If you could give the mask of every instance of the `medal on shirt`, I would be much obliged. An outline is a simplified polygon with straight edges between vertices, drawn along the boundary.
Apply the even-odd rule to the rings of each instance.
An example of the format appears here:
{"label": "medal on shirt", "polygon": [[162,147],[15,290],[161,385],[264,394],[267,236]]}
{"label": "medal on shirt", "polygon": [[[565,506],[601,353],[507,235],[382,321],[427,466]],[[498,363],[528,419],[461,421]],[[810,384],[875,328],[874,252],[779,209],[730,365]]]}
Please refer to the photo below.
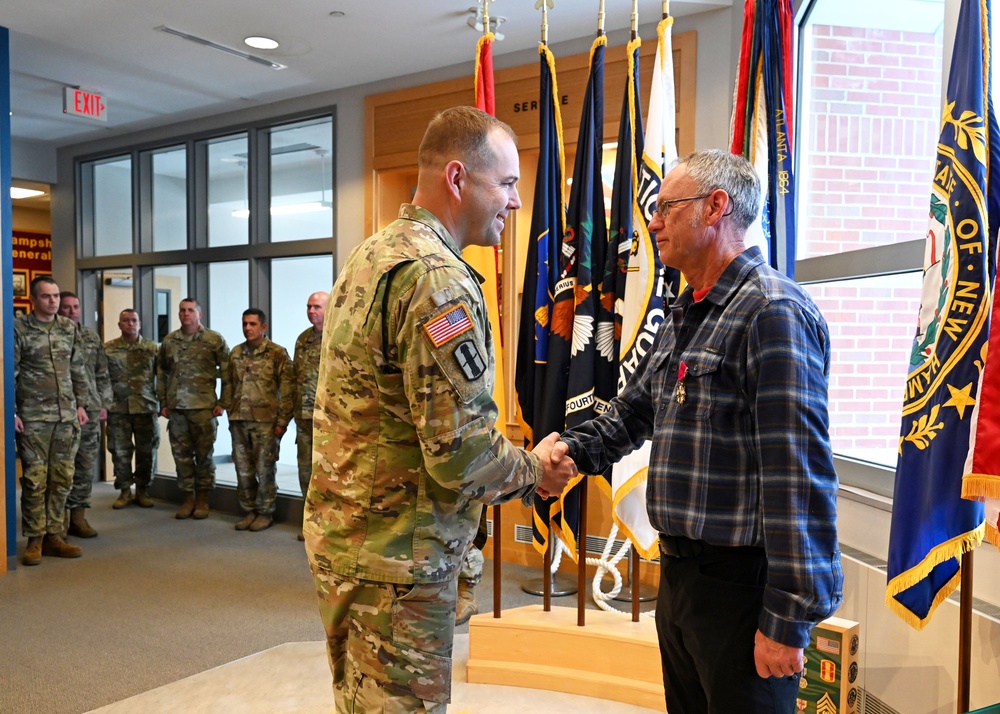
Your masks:
{"label": "medal on shirt", "polygon": [[686,362],[681,361],[678,370],[677,382],[676,384],[674,397],[677,404],[682,405],[686,403],[686,388],[684,382],[686,376],[687,370]]}

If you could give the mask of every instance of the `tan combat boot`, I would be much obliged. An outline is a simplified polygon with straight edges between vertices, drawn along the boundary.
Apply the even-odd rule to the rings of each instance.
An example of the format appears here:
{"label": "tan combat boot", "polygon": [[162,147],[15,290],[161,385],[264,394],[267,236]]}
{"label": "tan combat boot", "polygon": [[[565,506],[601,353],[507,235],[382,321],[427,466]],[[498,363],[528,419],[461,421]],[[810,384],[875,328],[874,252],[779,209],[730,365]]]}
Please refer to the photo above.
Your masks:
{"label": "tan combat boot", "polygon": [[82,548],[69,544],[64,540],[60,534],[47,534],[43,540],[41,550],[43,556],[53,556],[63,558],[76,558],[82,556]]}
{"label": "tan combat boot", "polygon": [[67,531],[69,535],[85,538],[91,538],[96,537],[98,533],[87,521],[85,516],[86,508],[77,508],[71,510],[69,527]]}
{"label": "tan combat boot", "polygon": [[235,524],[235,530],[242,531],[248,530],[254,521],[257,515],[255,511],[249,511],[240,521]]}
{"label": "tan combat boot", "polygon": [[187,492],[185,495],[184,501],[174,516],[178,519],[186,519],[192,517],[195,506],[195,494],[192,492]]}
{"label": "tan combat boot", "polygon": [[149,508],[154,507],[154,502],[149,496],[146,489],[138,487],[137,486],[134,500],[137,505],[144,508]]}
{"label": "tan combat boot", "polygon": [[42,559],[42,544],[43,538],[39,536],[28,537],[28,542],[21,560],[22,564],[28,566],[39,565]]}
{"label": "tan combat boot", "polygon": [[193,519],[204,519],[208,517],[210,511],[209,500],[211,491],[198,491],[193,512]]}
{"label": "tan combat boot", "polygon": [[115,510],[124,508],[131,503],[133,499],[133,495],[130,487],[121,489],[120,494],[117,499],[113,502],[112,507]]}
{"label": "tan combat boot", "polygon": [[458,584],[458,592],[456,610],[455,624],[460,625],[465,623],[474,615],[478,613],[478,607],[475,600],[475,586],[470,583],[467,580],[459,579]]}
{"label": "tan combat boot", "polygon": [[269,528],[273,523],[273,515],[261,513],[257,515],[253,523],[249,526],[249,530],[253,532],[258,532]]}

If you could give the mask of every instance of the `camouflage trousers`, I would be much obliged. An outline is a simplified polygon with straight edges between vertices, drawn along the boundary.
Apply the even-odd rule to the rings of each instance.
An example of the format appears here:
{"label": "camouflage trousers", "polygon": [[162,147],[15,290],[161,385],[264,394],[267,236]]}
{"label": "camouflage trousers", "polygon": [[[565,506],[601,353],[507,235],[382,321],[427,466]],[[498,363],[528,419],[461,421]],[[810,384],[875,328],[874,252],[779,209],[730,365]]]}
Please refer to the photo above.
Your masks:
{"label": "camouflage trousers", "polygon": [[488,535],[487,513],[488,509],[484,506],[482,511],[477,533],[470,547],[458,576],[460,580],[466,581],[473,587],[477,586],[482,579],[484,563],[484,556],[481,549],[487,541]]}
{"label": "camouflage trousers", "polygon": [[95,469],[101,446],[101,424],[97,414],[81,428],[79,445],[75,459],[72,486],[66,504],[66,508],[72,510],[91,507],[90,501],[95,477]]}
{"label": "camouflage trousers", "polygon": [[303,497],[307,495],[311,476],[312,464],[312,449],[313,441],[312,434],[313,420],[300,420],[296,419],[297,432],[296,439],[298,472],[300,487]]}
{"label": "camouflage trousers", "polygon": [[270,514],[274,512],[276,495],[276,463],[278,456],[279,441],[274,432],[274,422],[231,421],[229,425],[232,441],[232,453],[237,475],[237,488],[240,505],[244,512],[256,511],[258,513]]}
{"label": "camouflage trousers", "polygon": [[451,693],[451,662],[458,581],[452,579],[442,583],[403,585],[360,580],[313,568],[323,626],[326,632],[328,657],[333,679],[335,710],[339,714],[409,714],[415,712],[445,714]]}
{"label": "camouflage trousers", "polygon": [[210,409],[195,409],[189,410],[171,409],[168,424],[168,434],[175,465],[178,488],[184,492],[207,491],[215,487],[215,479],[214,446],[217,434],[218,422]]}
{"label": "camouflage trousers", "polygon": [[[129,488],[134,484],[140,489],[146,489],[154,478],[155,471],[156,453],[160,440],[158,418],[155,413],[109,413],[107,421],[107,439],[108,449],[111,453],[115,476],[114,487],[118,490]],[[133,472],[133,454],[135,458],[135,467]]]}
{"label": "camouflage trousers", "polygon": [[22,463],[21,494],[22,534],[27,537],[34,537],[62,532],[66,501],[72,485],[74,462],[80,439],[80,428],[78,422],[32,422],[24,421],[24,433],[17,435],[18,451]]}

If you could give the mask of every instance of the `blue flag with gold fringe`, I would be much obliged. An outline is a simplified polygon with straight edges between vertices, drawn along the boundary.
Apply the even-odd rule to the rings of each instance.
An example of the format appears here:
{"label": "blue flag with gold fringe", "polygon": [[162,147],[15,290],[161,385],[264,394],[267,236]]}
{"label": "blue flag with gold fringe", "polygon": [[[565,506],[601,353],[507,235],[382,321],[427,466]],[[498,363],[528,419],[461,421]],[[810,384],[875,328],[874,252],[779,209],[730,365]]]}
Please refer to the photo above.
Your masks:
{"label": "blue flag with gold fringe", "polygon": [[995,180],[991,174],[1000,144],[990,101],[990,41],[989,0],[962,0],[931,190],[923,285],[917,333],[912,348],[903,409],[890,536],[886,601],[889,608],[916,629],[924,628],[937,606],[960,585],[960,556],[982,542],[984,530],[984,505],[961,498],[962,480],[973,434],[973,412],[979,393],[989,331],[1000,212]]}

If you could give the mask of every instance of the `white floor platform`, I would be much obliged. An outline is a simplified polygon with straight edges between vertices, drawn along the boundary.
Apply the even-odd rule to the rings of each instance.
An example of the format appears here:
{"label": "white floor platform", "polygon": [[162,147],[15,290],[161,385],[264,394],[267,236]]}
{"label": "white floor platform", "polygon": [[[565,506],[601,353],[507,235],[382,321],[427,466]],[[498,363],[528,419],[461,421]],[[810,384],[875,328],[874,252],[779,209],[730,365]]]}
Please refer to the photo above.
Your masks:
{"label": "white floor platform", "polygon": [[[231,714],[333,714],[333,705],[329,671],[323,642],[300,642],[285,644],[95,710],[93,714]],[[654,710],[587,697],[515,687],[470,684],[466,682],[465,670],[468,657],[468,635],[460,634],[455,638],[454,675],[450,714],[528,714],[536,712],[550,714],[565,712],[575,714],[648,714]]]}

